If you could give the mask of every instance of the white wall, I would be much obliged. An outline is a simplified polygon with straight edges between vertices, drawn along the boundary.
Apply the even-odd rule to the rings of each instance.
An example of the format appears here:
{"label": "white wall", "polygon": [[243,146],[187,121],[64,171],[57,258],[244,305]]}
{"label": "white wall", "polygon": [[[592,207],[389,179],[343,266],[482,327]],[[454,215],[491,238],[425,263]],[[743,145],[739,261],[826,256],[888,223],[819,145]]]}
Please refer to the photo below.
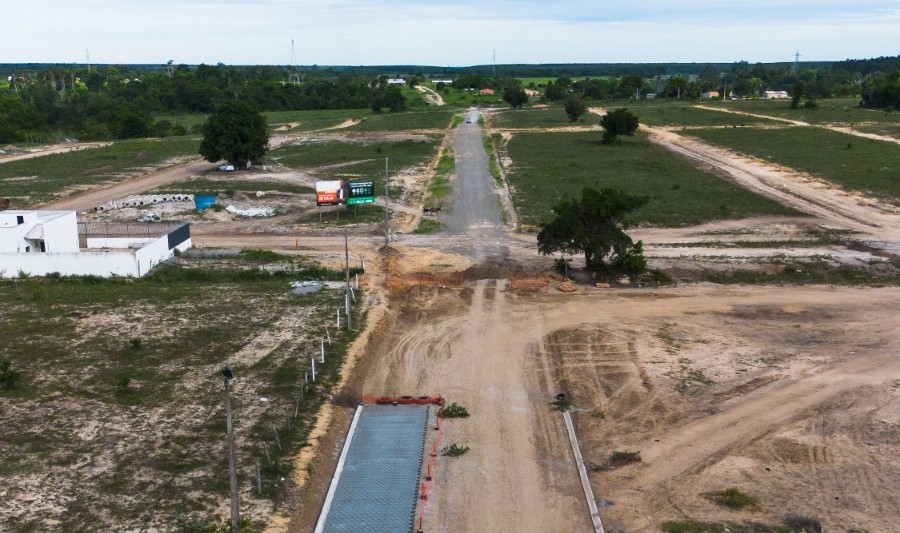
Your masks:
{"label": "white wall", "polygon": [[76,213],[73,211],[54,219],[43,222],[44,230],[44,238],[46,251],[55,253],[64,252],[79,252],[79,243]]}
{"label": "white wall", "polygon": [[86,244],[88,249],[106,248],[119,249],[138,248],[154,241],[154,238],[144,238],[122,237],[117,238],[111,237],[100,237],[98,238],[86,238]]}
{"label": "white wall", "polygon": [[21,271],[33,276],[43,276],[55,272],[68,276],[87,275],[94,275],[105,277],[116,275],[126,277],[137,277],[138,268],[136,259],[134,254],[129,252],[83,252],[55,253],[30,254],[0,253],[0,277],[13,278],[17,277]]}

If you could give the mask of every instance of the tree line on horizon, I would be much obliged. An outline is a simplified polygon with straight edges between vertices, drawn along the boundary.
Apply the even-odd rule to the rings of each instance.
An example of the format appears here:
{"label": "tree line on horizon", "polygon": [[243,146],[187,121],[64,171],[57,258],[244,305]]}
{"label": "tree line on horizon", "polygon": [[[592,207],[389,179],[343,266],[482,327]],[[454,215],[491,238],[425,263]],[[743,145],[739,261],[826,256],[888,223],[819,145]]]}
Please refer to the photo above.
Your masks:
{"label": "tree line on horizon", "polygon": [[0,143],[43,142],[64,137],[77,137],[83,140],[103,140],[192,134],[184,127],[154,118],[161,115],[209,114],[228,101],[245,101],[262,111],[362,109],[402,111],[409,105],[398,86],[387,83],[388,77],[404,77],[410,86],[436,77],[452,80],[452,87],[475,91],[491,87],[515,108],[527,103],[525,88],[540,89],[543,101],[562,101],[575,93],[588,100],[624,99],[651,94],[666,98],[698,98],[702,92],[713,90],[733,92],[748,97],[759,96],[763,90],[789,90],[801,82],[806,98],[859,97],[863,106],[888,109],[900,108],[900,57],[863,60],[849,60],[818,68],[808,67],[796,72],[790,64],[733,63],[726,70],[715,64],[700,65],[697,75],[646,75],[648,65],[614,65],[616,71],[633,73],[576,79],[566,72],[609,71],[610,65],[559,65],[555,81],[524,84],[516,76],[548,72],[549,65],[497,66],[498,77],[484,75],[481,68],[434,68],[436,72],[401,72],[399,66],[390,75],[387,67],[318,68],[302,69],[298,67],[203,65],[194,67],[170,63],[143,68],[124,66],[0,65]]}

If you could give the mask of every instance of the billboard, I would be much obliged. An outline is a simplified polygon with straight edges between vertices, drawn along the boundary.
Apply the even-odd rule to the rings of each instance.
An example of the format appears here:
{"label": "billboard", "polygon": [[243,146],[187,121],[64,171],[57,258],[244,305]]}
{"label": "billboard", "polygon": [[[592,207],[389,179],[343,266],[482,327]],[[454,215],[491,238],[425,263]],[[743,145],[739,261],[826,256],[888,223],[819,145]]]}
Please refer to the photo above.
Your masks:
{"label": "billboard", "polygon": [[347,190],[347,205],[365,204],[374,203],[375,201],[374,186],[374,181],[370,180],[365,180],[363,181],[353,181],[348,183]]}
{"label": "billboard", "polygon": [[344,190],[343,181],[339,180],[332,180],[328,181],[316,181],[316,198],[317,206],[330,205],[338,205],[344,202],[345,195]]}

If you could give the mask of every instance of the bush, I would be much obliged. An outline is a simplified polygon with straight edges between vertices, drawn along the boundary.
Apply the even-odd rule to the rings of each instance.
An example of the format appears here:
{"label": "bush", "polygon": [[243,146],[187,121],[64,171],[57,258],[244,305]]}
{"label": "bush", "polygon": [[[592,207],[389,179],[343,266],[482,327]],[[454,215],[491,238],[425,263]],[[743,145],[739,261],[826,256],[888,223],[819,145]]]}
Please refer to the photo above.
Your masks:
{"label": "bush", "polygon": [[617,451],[612,452],[610,456],[609,463],[612,466],[620,466],[641,461],[640,451],[631,452],[627,451]]}
{"label": "bush", "polygon": [[19,382],[21,375],[18,371],[13,370],[11,367],[11,362],[7,360],[0,361],[0,386],[5,389],[13,389]]}
{"label": "bush", "polygon": [[467,446],[460,446],[455,443],[448,448],[442,452],[442,455],[450,457],[458,457],[466,453],[471,449]]}
{"label": "bush", "polygon": [[818,520],[808,517],[796,515],[789,515],[784,520],[785,525],[790,528],[792,533],[822,533],[823,529],[821,524]]}
{"label": "bush", "polygon": [[733,487],[718,491],[713,492],[703,495],[716,503],[732,509],[742,509],[748,507],[755,507],[757,503],[756,499],[742,492],[738,488]]}
{"label": "bush", "polygon": [[443,418],[466,418],[470,416],[466,408],[457,404],[458,403],[453,402],[448,406],[441,408],[439,412],[439,416]]}

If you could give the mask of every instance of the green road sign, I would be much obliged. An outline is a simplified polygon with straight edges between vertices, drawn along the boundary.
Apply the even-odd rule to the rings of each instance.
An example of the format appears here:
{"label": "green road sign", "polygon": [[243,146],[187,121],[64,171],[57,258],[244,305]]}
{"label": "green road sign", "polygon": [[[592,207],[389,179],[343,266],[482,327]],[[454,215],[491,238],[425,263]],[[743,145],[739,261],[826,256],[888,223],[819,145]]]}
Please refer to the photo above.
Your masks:
{"label": "green road sign", "polygon": [[365,181],[352,181],[347,184],[347,205],[367,204],[375,202],[374,185],[374,181],[370,180]]}

